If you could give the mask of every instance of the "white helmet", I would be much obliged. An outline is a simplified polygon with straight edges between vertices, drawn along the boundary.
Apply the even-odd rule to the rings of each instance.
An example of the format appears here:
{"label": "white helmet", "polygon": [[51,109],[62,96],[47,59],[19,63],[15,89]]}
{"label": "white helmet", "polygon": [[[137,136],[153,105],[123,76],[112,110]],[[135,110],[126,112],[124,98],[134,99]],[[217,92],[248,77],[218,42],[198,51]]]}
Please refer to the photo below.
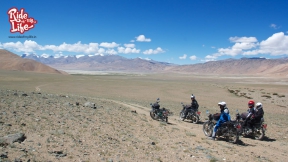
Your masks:
{"label": "white helmet", "polygon": [[261,108],[262,107],[262,103],[258,102],[256,104],[256,108]]}
{"label": "white helmet", "polygon": [[219,102],[218,105],[218,106],[222,105],[220,106],[226,106],[226,102],[222,101],[223,102]]}
{"label": "white helmet", "polygon": [[192,100],[192,98],[195,99],[195,97],[192,93],[191,98]]}

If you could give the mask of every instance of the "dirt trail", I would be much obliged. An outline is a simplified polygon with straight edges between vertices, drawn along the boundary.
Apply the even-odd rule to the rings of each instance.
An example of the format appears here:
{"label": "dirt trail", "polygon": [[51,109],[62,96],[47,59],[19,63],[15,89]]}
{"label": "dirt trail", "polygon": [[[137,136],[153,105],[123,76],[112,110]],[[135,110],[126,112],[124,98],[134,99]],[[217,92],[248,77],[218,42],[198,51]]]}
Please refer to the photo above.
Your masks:
{"label": "dirt trail", "polygon": [[[217,139],[217,141],[212,141],[208,139],[204,134],[202,130],[203,122],[205,122],[206,114],[202,112],[199,124],[194,124],[187,121],[180,121],[178,116],[178,112],[174,112],[175,115],[169,116],[169,124],[167,124],[167,127],[175,127],[179,128],[179,133],[188,132],[193,132],[194,136],[186,138],[191,138],[191,142],[190,145],[196,145],[196,147],[202,148],[209,151],[209,154],[215,157],[219,158],[223,157],[223,161],[239,161],[241,156],[241,161],[286,161],[287,155],[288,145],[287,141],[279,140],[267,137],[262,141],[255,140],[250,138],[246,138],[240,137],[240,140],[238,144],[229,143],[222,139]],[[159,121],[151,120],[149,115],[150,107],[145,107],[137,104],[121,101],[110,99],[87,97],[92,99],[96,99],[108,102],[112,102],[120,106],[120,105],[129,108],[134,111],[135,109],[138,114],[145,114],[148,119],[150,124],[156,127],[159,126]],[[273,130],[269,130],[269,124],[268,126],[268,134],[272,134]]]}
{"label": "dirt trail", "polygon": [[[238,144],[232,144],[225,141],[221,139],[217,141],[212,141],[208,139],[204,134],[202,129],[202,125],[206,117],[204,113],[201,114],[201,118],[199,124],[194,124],[187,121],[180,121],[178,117],[178,112],[175,112],[173,116],[169,116],[169,125],[173,125],[174,127],[178,127],[188,131],[192,131],[196,134],[195,141],[208,141],[200,144],[206,148],[212,148],[216,154],[221,155],[221,149],[226,157],[233,156],[228,159],[234,159],[237,161],[239,160],[239,156],[243,156],[244,161],[254,161],[255,158],[261,161],[283,161],[287,158],[286,151],[288,148],[288,143],[283,142],[267,137],[262,141],[255,140],[253,139],[240,137],[240,140]],[[126,106],[132,110],[136,110],[140,114],[149,114],[150,108],[135,104],[118,101],[115,100],[105,99],[106,101],[110,101],[120,105]],[[158,123],[157,121],[153,121],[154,125]],[[268,131],[272,131],[268,127]]]}

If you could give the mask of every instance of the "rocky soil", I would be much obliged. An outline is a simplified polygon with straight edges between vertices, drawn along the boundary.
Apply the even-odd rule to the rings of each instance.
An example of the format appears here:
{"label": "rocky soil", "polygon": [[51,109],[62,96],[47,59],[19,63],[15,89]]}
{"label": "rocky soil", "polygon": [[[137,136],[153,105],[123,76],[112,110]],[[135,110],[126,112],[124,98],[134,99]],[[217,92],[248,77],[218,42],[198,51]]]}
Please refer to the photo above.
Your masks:
{"label": "rocky soil", "polygon": [[241,137],[238,144],[229,143],[220,138],[216,141],[211,141],[206,138],[202,131],[202,124],[205,119],[206,114],[202,112],[201,117],[201,123],[195,124],[178,120],[178,112],[174,112],[174,116],[169,116],[169,124],[153,120],[149,116],[149,107],[145,107],[140,105],[108,99],[93,98],[88,96],[83,96],[55,94],[49,94],[41,92],[26,92],[17,90],[1,89],[0,94],[0,161],[78,161],[101,161],[105,162],[144,161],[257,161],[285,161],[287,157],[288,143],[285,134],[286,129],[282,130],[283,123],[278,126],[273,126],[273,130],[269,129],[269,123],[268,126],[267,137],[262,141]]}

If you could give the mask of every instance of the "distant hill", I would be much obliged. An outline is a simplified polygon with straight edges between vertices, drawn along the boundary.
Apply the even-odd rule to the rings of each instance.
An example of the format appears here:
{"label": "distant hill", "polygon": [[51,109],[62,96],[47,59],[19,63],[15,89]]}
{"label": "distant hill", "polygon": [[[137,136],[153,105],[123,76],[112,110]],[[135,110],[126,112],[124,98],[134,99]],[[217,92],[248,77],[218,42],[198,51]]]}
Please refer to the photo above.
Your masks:
{"label": "distant hill", "polygon": [[105,56],[97,55],[89,55],[65,56],[60,57],[46,56],[28,55],[25,54],[20,57],[25,58],[33,59],[35,60],[48,65],[55,68],[59,69],[68,70],[86,70],[109,71],[119,71],[142,72],[155,72],[164,71],[167,66],[172,66],[174,65],[169,63],[163,62],[157,62],[157,61],[141,59],[141,58],[130,59],[117,55],[103,55]]}
{"label": "distant hill", "polygon": [[168,72],[177,73],[200,74],[230,74],[236,75],[240,74],[247,75],[269,75],[284,76],[288,76],[288,58],[272,59],[267,59],[262,57],[258,57],[235,59],[229,59],[217,61],[213,61],[202,63],[186,65],[177,65],[164,62],[157,62],[159,61],[141,59],[141,58],[130,59],[117,55],[87,55],[65,56],[57,57],[45,55],[39,56],[33,54],[29,55],[24,54],[22,57],[25,58],[33,59],[42,63],[58,69],[67,70],[80,70],[103,71],[115,71],[138,72]]}
{"label": "distant hill", "polygon": [[62,74],[67,74],[66,72],[62,72],[60,71],[43,64],[38,62],[34,60],[26,59],[22,58],[19,56],[6,50],[0,49],[0,70],[7,70],[26,71],[42,73]]}
{"label": "distant hill", "polygon": [[185,72],[199,74],[233,74],[237,75],[237,74],[260,75],[271,75],[288,76],[288,59],[285,58],[281,59],[275,59],[255,58],[244,58],[240,59],[232,59],[216,61],[212,61],[204,63],[189,65],[176,66],[174,67],[169,68],[169,71],[180,72]]}

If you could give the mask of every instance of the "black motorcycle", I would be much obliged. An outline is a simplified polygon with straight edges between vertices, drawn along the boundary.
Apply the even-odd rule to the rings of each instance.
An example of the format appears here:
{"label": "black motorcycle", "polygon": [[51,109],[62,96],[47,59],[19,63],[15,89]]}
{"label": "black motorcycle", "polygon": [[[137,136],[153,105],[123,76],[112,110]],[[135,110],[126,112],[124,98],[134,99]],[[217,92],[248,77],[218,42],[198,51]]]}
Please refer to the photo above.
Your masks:
{"label": "black motorcycle", "polygon": [[[239,131],[241,128],[241,126],[239,122],[236,117],[236,120],[232,121],[229,121],[221,124],[216,133],[216,136],[220,137],[220,136],[224,137],[227,141],[233,143],[237,143],[239,139]],[[203,131],[205,135],[206,136],[211,137],[215,126],[220,117],[220,115],[219,113],[213,114],[215,115],[210,114],[208,110],[206,112],[208,115],[208,121],[206,121],[203,125]]]}
{"label": "black motorcycle", "polygon": [[151,106],[150,115],[153,120],[157,120],[166,121],[164,122],[168,123],[169,110],[165,109],[167,108],[163,108],[155,109],[157,108],[153,107],[153,105],[151,102],[150,104]]}
{"label": "black motorcycle", "polygon": [[179,116],[180,120],[184,121],[185,119],[193,121],[191,122],[194,123],[198,123],[200,119],[200,115],[202,113],[196,110],[193,110],[193,109],[190,111],[188,113],[186,117],[187,118],[183,118],[185,117],[185,110],[191,106],[189,105],[185,105],[182,103],[181,102],[182,107],[183,107],[181,111],[180,112]]}
{"label": "black motorcycle", "polygon": [[246,121],[247,113],[242,113],[241,116],[238,112],[237,114],[240,119],[241,128],[239,132],[243,137],[251,137],[258,140],[263,140],[263,139],[265,136],[265,132],[267,128],[267,124],[264,123],[264,118],[261,118],[261,121],[258,123],[254,123],[254,127],[253,127],[252,131],[250,131],[248,125],[247,127]]}

